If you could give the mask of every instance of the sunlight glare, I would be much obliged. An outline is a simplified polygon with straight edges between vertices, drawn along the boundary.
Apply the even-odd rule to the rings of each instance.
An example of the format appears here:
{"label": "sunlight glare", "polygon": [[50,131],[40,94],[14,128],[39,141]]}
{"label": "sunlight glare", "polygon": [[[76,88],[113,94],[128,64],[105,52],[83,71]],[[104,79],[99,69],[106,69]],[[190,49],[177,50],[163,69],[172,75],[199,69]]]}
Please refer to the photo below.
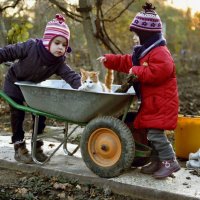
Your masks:
{"label": "sunlight glare", "polygon": [[74,5],[78,5],[79,0],[68,0],[69,4]]}
{"label": "sunlight glare", "polygon": [[184,10],[188,10],[186,9],[191,8],[192,14],[194,14],[196,12],[200,12],[200,7],[199,5],[200,1],[198,0],[167,0],[168,5],[170,5],[176,8],[182,9]]}
{"label": "sunlight glare", "polygon": [[33,7],[36,1],[34,0],[26,0],[26,4],[27,4],[29,8]]}

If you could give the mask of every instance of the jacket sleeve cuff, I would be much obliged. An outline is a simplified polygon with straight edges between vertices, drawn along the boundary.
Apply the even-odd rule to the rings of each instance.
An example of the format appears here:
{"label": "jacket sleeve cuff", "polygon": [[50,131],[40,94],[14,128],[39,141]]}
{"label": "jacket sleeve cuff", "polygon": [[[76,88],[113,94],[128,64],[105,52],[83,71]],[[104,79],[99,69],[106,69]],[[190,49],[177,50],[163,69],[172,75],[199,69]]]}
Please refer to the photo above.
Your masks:
{"label": "jacket sleeve cuff", "polygon": [[113,69],[113,65],[114,61],[112,58],[112,54],[105,54],[104,56],[106,59],[105,63],[104,61],[104,66],[109,69]]}

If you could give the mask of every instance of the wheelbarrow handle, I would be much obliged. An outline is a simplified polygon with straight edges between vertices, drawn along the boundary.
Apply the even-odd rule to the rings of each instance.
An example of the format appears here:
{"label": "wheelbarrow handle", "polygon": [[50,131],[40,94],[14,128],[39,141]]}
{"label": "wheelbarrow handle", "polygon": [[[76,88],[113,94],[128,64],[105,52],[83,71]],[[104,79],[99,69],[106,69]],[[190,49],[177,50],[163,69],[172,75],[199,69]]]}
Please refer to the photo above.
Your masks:
{"label": "wheelbarrow handle", "polygon": [[137,79],[138,77],[137,76],[133,74],[129,74],[126,78],[126,81],[114,92],[117,93],[126,93],[131,86],[133,86],[133,84]]}
{"label": "wheelbarrow handle", "polygon": [[9,104],[15,108],[19,110],[20,110],[31,113],[36,115],[45,116],[51,118],[53,118],[59,120],[65,121],[67,120],[61,117],[58,117],[58,116],[47,113],[33,108],[27,106],[21,105],[17,103],[7,95],[1,90],[0,91],[0,97],[3,99]]}

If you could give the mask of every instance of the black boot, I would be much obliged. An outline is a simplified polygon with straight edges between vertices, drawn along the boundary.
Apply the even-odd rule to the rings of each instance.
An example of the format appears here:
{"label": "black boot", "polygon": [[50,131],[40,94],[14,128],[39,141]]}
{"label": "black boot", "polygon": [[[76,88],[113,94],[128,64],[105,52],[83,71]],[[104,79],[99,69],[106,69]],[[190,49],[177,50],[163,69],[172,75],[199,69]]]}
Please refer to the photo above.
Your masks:
{"label": "black boot", "polygon": [[149,161],[150,161],[149,164],[141,168],[141,173],[148,174],[152,174],[158,170],[160,166],[160,160],[158,154],[158,153],[155,148],[153,144],[151,142],[150,145],[152,149]]}
{"label": "black boot", "polygon": [[44,144],[42,140],[38,140],[36,143],[36,158],[39,162],[43,162],[49,157],[43,153],[43,151],[42,147]]}
{"label": "black boot", "polygon": [[14,144],[15,155],[14,156],[15,160],[19,162],[28,164],[33,163],[32,157],[31,156],[28,151],[26,147],[25,141],[17,143]]}
{"label": "black boot", "polygon": [[159,158],[155,158],[151,159],[151,162],[147,165],[141,168],[141,173],[148,174],[154,174],[154,172],[155,172],[159,169],[160,165],[160,161]]}

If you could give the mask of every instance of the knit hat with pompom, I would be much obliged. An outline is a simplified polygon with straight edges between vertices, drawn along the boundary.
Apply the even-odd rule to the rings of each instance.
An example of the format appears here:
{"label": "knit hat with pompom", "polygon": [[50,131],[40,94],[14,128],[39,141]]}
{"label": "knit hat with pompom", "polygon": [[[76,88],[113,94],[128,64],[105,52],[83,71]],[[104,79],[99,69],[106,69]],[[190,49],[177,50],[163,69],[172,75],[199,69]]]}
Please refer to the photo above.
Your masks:
{"label": "knit hat with pompom", "polygon": [[139,30],[141,30],[151,32],[161,32],[162,30],[162,23],[160,18],[156,12],[155,11],[156,8],[151,6],[153,4],[145,2],[147,4],[141,7],[145,10],[140,12],[135,16],[135,17],[130,25],[130,31]]}
{"label": "knit hat with pompom", "polygon": [[[43,44],[48,51],[49,51],[51,42],[55,37],[60,36],[65,37],[67,41],[69,46],[70,35],[70,31],[68,26],[65,22],[65,18],[60,14],[56,14],[55,19],[52,19],[54,20],[48,22],[45,29],[42,41],[43,41]],[[71,48],[67,46],[66,49],[66,50],[69,54],[71,52]]]}

